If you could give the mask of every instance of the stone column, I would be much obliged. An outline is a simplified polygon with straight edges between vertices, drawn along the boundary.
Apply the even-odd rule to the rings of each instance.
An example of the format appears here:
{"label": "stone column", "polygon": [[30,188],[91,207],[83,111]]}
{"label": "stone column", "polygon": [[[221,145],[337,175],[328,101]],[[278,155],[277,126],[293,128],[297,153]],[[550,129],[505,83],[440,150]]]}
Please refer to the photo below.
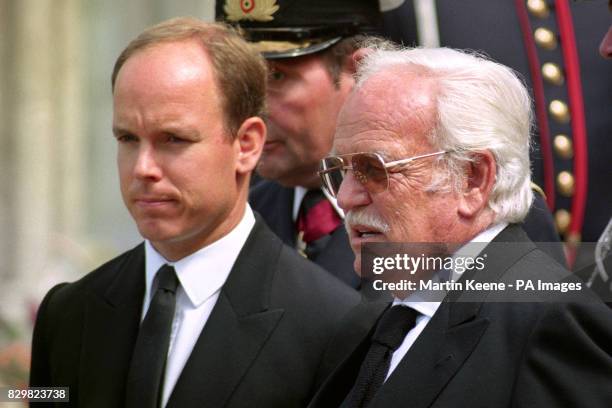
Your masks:
{"label": "stone column", "polygon": [[54,279],[54,273],[66,268],[58,268],[57,264],[72,247],[68,237],[79,236],[83,222],[83,102],[81,92],[82,59],[81,54],[80,0],[21,0],[16,2],[3,2],[2,33],[3,70],[2,95],[3,128],[2,145],[2,172],[7,174],[0,185],[2,196],[3,227],[7,227],[8,232],[1,243],[7,266],[1,271],[3,284],[0,289],[0,313],[18,322],[27,321],[31,312],[29,308]]}

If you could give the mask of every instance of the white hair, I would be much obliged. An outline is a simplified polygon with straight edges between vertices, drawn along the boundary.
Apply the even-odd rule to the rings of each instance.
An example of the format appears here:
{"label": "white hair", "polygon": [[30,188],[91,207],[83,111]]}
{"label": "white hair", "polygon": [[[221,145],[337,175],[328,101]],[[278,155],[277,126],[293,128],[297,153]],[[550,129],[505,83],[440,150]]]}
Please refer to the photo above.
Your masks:
{"label": "white hair", "polygon": [[[374,75],[390,70],[418,74],[423,77],[433,79],[437,86],[437,123],[429,138],[435,148],[452,152],[439,157],[453,180],[462,175],[465,164],[475,159],[473,152],[489,150],[496,160],[496,180],[489,198],[488,205],[496,215],[496,221],[519,222],[525,218],[534,197],[529,184],[531,175],[529,157],[531,128],[533,119],[530,96],[523,83],[514,71],[481,55],[447,48],[416,48],[391,51],[376,48],[360,62],[357,74],[356,90]],[[402,79],[398,77],[398,87],[402,86]]]}

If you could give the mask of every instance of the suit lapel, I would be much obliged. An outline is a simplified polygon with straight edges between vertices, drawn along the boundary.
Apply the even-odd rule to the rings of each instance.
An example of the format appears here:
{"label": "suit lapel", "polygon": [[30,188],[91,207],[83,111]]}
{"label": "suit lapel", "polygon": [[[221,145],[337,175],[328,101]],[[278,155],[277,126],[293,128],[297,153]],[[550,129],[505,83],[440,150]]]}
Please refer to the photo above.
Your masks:
{"label": "suit lapel", "polygon": [[89,296],[86,307],[79,375],[80,380],[79,389],[80,406],[122,406],[124,402],[125,384],[134,344],[138,330],[145,287],[144,276],[144,248],[142,244],[128,253],[124,261],[117,267],[112,283]]}
{"label": "suit lapel", "polygon": [[[434,316],[385,384],[382,390],[372,402],[372,407],[381,407],[392,406],[394,401],[405,400],[406,396],[410,396],[409,406],[414,408],[428,407],[472,352],[489,324],[487,319],[477,317],[478,304],[468,303],[461,303],[457,304],[443,303]],[[451,323],[451,314],[461,315],[461,322],[455,325]]]}
{"label": "suit lapel", "polygon": [[190,356],[170,397],[168,407],[208,406],[213,407],[220,407],[224,406],[280,320],[283,310],[273,310],[239,316],[226,295],[223,291]]}
{"label": "suit lapel", "polygon": [[[470,301],[470,294],[466,292],[450,292],[432,319],[387,381],[381,391],[372,402],[373,407],[393,406],[396,401],[405,400],[406,396],[410,396],[409,406],[416,408],[430,406],[452,377],[460,368],[476,347],[491,321],[479,314],[483,301]],[[488,255],[485,268],[481,271],[473,270],[469,273],[465,273],[461,280],[473,279],[479,282],[494,282],[499,281],[504,272],[535,247],[528,239],[520,227],[511,224],[492,241],[498,246],[487,247]],[[511,242],[512,245],[499,248],[499,242]]]}
{"label": "suit lapel", "polygon": [[271,309],[269,303],[271,288],[275,270],[269,266],[275,264],[282,247],[281,242],[266,228],[258,217],[255,226],[243,248],[224,286],[209,318],[179,378],[168,403],[167,407],[205,406],[216,407],[224,406],[251,366],[262,348],[279,323],[284,311],[280,309]]}
{"label": "suit lapel", "polygon": [[[324,382],[308,407],[331,407],[336,408],[340,405],[354,384],[362,362],[370,346],[370,338],[378,320],[382,314],[389,306],[390,302],[376,302],[364,302],[354,308],[344,320],[344,326],[339,329],[339,335],[334,338],[325,354],[323,364],[328,365],[322,369],[332,373]],[[342,358],[337,356],[347,356]],[[336,364],[337,360],[341,363]]]}
{"label": "suit lapel", "polygon": [[[383,407],[396,406],[398,401],[404,401],[406,395],[410,395],[409,407],[428,407],[473,350],[487,327],[488,320],[476,317],[480,304],[470,303],[453,304],[452,319],[450,304],[444,302],[415,343],[400,363],[371,404],[372,407]],[[359,324],[344,330],[359,341],[355,348],[326,381],[311,403],[312,408],[339,407],[354,384],[361,365],[370,345],[370,338],[378,319],[388,305],[382,308],[380,302],[365,304],[366,310],[357,312],[361,316]]]}

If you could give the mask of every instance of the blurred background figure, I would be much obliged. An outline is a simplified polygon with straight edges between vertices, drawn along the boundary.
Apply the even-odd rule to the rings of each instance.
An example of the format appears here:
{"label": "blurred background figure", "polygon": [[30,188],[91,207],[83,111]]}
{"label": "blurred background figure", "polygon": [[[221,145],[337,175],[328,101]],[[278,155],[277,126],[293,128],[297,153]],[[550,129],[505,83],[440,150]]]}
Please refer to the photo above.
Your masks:
{"label": "blurred background figure", "polygon": [[360,288],[360,281],[352,268],[354,259],[343,223],[344,215],[335,200],[323,193],[317,172],[320,160],[330,153],[338,113],[353,85],[354,59],[361,34],[380,34],[382,27],[382,17],[377,0],[341,0],[297,1],[285,0],[253,2],[234,0],[216,0],[216,19],[237,25],[268,61],[269,75],[267,98],[268,110],[268,136],[257,171],[263,179],[251,189],[250,200],[253,209],[261,214],[268,225],[285,242],[353,288]]}

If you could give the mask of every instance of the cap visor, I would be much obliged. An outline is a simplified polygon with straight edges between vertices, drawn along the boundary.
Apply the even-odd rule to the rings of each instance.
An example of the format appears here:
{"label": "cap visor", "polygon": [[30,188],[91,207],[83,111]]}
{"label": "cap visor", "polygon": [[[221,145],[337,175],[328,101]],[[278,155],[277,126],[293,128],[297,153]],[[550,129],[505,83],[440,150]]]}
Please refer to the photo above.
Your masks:
{"label": "cap visor", "polygon": [[300,42],[274,41],[264,41],[252,42],[252,43],[256,50],[260,52],[265,59],[273,59],[292,58],[316,53],[324,50],[332,46],[340,41],[343,37],[336,37],[321,41],[311,40]]}

